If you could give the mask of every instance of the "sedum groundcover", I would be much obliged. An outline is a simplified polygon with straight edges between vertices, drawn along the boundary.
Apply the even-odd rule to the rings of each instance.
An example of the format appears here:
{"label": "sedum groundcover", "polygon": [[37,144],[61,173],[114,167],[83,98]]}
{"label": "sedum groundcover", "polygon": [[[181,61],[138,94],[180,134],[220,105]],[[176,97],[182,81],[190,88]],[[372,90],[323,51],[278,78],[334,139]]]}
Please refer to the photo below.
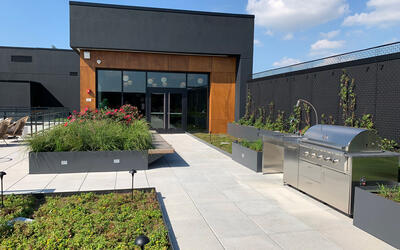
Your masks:
{"label": "sedum groundcover", "polygon": [[[68,196],[45,196],[41,198],[30,195],[8,195],[5,199],[5,208],[0,210],[0,249],[115,249],[135,249],[134,240],[140,233],[149,236],[150,242],[145,249],[170,249],[168,238],[168,232],[164,225],[161,212],[154,191],[148,192],[135,190],[133,202],[130,193],[115,193],[103,194],[85,193]],[[17,217],[24,217],[31,218],[35,221],[29,223],[17,222],[13,225],[8,222]]]}

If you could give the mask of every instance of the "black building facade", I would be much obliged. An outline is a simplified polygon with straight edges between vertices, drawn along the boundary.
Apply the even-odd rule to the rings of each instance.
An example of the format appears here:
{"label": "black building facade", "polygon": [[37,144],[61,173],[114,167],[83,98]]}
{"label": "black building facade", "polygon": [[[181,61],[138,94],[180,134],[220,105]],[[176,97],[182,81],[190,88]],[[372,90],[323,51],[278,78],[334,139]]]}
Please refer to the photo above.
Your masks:
{"label": "black building facade", "polygon": [[0,107],[65,107],[79,110],[79,57],[73,50],[55,49],[31,48],[9,47],[0,47]]}

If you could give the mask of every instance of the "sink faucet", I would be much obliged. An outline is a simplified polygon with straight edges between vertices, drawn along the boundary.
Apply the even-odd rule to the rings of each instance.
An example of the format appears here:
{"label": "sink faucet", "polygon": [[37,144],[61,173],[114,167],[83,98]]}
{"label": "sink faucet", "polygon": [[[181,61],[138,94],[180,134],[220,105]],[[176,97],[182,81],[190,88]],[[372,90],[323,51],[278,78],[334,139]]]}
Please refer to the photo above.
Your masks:
{"label": "sink faucet", "polygon": [[315,113],[316,121],[316,125],[318,125],[318,115],[315,107],[309,102],[303,99],[298,99],[296,105],[296,107],[299,107],[301,102],[303,102],[307,104],[312,107]]}

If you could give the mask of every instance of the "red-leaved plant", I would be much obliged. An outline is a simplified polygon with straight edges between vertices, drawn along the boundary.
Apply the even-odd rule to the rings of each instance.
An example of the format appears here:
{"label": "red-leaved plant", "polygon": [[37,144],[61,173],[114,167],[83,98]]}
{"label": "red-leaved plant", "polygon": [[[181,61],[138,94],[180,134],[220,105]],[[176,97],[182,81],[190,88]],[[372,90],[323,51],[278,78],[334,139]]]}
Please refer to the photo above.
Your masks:
{"label": "red-leaved plant", "polygon": [[144,117],[140,113],[137,107],[128,104],[122,106],[118,109],[100,109],[90,110],[87,108],[80,112],[74,110],[72,115],[68,116],[68,121],[63,125],[67,127],[69,123],[76,121],[99,120],[108,119],[124,123],[128,125],[132,123],[136,120],[142,119]]}

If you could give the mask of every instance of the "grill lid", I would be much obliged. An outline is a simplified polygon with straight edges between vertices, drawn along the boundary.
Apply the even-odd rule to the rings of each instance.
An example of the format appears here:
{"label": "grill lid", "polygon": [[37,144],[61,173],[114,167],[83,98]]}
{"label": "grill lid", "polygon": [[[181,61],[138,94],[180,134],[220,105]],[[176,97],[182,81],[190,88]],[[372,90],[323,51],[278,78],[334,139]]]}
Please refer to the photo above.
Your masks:
{"label": "grill lid", "polygon": [[344,126],[330,125],[315,125],[309,128],[304,135],[304,139],[302,141],[306,142],[315,143],[324,146],[331,147],[342,150],[348,152],[375,152],[380,151],[378,142],[378,138],[377,134],[369,130],[363,129]]}

